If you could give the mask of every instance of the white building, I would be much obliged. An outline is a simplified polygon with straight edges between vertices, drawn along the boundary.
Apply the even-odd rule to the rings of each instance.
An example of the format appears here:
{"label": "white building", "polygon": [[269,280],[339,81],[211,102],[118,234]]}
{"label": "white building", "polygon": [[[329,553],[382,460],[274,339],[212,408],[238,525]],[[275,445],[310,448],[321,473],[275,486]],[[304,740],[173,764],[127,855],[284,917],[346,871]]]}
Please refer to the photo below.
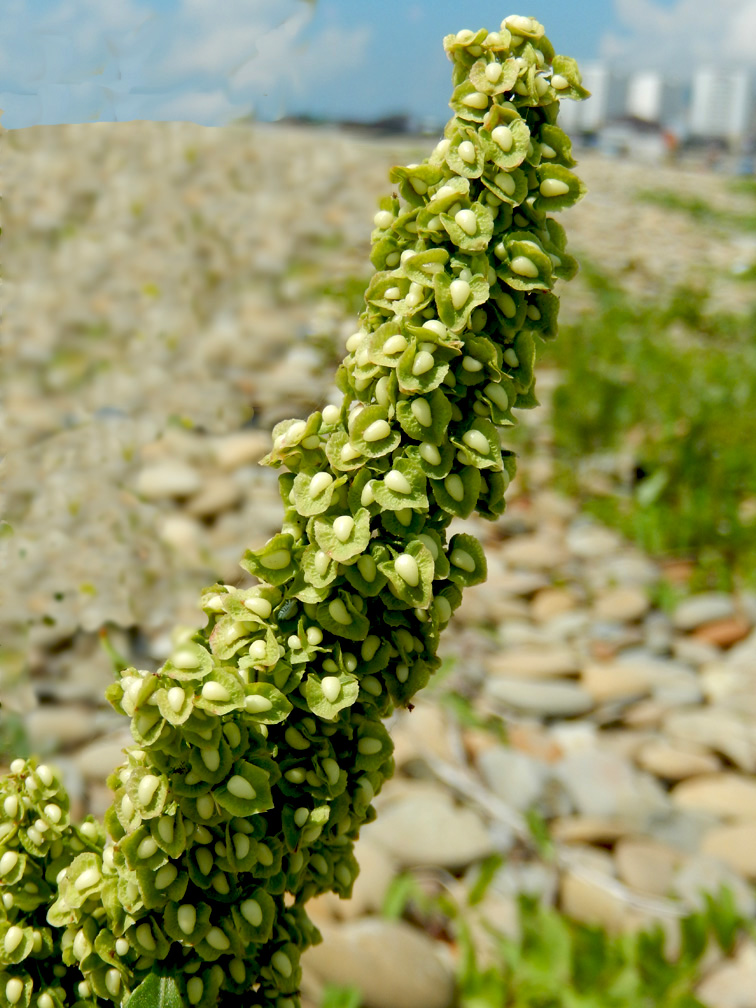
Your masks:
{"label": "white building", "polygon": [[583,102],[563,101],[560,108],[560,124],[568,133],[573,131],[594,132],[600,129],[607,123],[623,115],[625,108],[627,88],[627,77],[613,71],[603,63],[591,63],[581,68],[583,86],[591,92],[591,98]]}
{"label": "white building", "polygon": [[628,83],[625,114],[650,123],[657,123],[665,127],[681,131],[684,122],[685,100],[685,89],[680,83],[666,78],[658,71],[646,71],[633,74]]}
{"label": "white building", "polygon": [[690,131],[693,136],[719,138],[731,141],[741,140],[752,135],[755,104],[750,76],[745,70],[728,73],[712,68],[698,70],[694,77],[690,113]]}

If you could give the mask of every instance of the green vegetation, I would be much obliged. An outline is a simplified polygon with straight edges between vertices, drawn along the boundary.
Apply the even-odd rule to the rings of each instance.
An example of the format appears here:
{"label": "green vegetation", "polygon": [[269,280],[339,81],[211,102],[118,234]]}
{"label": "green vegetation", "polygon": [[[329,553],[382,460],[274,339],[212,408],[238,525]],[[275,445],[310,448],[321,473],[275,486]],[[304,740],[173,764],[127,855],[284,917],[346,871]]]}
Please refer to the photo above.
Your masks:
{"label": "green vegetation", "polygon": [[[696,585],[727,588],[753,578],[756,567],[756,455],[748,450],[756,408],[756,305],[748,316],[705,314],[705,296],[684,289],[662,304],[644,304],[632,299],[601,272],[584,263],[582,273],[596,298],[596,309],[560,329],[560,338],[546,349],[545,360],[559,367],[562,379],[554,394],[552,425],[561,488],[581,498],[586,508],[658,557],[682,557],[696,562]],[[595,458],[622,451],[632,453],[623,471],[613,470],[603,493],[591,492],[580,476]]]}

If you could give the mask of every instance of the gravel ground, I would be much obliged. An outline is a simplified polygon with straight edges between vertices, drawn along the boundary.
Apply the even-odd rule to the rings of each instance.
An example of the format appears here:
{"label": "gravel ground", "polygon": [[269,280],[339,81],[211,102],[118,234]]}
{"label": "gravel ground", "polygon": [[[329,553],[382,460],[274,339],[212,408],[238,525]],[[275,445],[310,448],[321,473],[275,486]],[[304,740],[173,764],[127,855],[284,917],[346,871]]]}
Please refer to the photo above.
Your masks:
{"label": "gravel ground", "polygon": [[[391,165],[421,159],[432,141],[361,139],[334,131],[271,127],[207,129],[193,124],[134,123],[31,128],[6,135],[4,389],[0,415],[7,451],[0,470],[0,512],[14,531],[0,537],[0,685],[4,715],[0,742],[22,731],[32,749],[63,766],[78,810],[106,808],[105,769],[120,763],[124,727],[101,698],[111,672],[99,629],[117,650],[142,668],[155,667],[166,655],[175,625],[198,625],[197,592],[212,581],[245,582],[237,558],[277,530],[281,518],[275,472],[258,466],[274,422],[321,406],[334,397],[332,366],[355,319],[333,295],[348,277],[367,275],[371,218]],[[442,1008],[452,999],[450,950],[409,925],[383,921],[376,912],[396,870],[416,867],[433,885],[455,887],[482,857],[498,849],[507,859],[478,915],[513,928],[516,893],[534,890],[575,916],[618,930],[657,920],[667,925],[722,883],[730,884],[743,911],[753,914],[756,871],[756,597],[712,594],[690,598],[668,613],[651,604],[664,569],[550,490],[553,464],[545,419],[554,375],[538,378],[543,406],[522,418],[533,428],[533,449],[508,492],[509,510],[499,522],[472,529],[486,542],[490,569],[488,585],[470,591],[444,644],[446,679],[480,717],[502,719],[509,744],[480,728],[461,727],[442,702],[440,687],[393,723],[399,773],[379,798],[380,814],[358,844],[363,872],[351,903],[323,897],[314,909],[328,941],[308,955],[308,989],[313,999],[324,980],[354,981],[370,991],[369,1008]],[[733,276],[755,253],[730,234],[702,231],[688,218],[633,199],[639,188],[671,188],[737,210],[724,179],[704,172],[645,167],[584,154],[579,167],[590,193],[564,220],[575,252],[602,265],[639,297],[659,296],[680,283],[709,284],[716,304],[744,296]],[[756,946],[743,946],[734,962],[713,962],[698,994],[717,1008],[754,1008]],[[541,861],[524,821],[534,808],[548,824],[558,854],[554,864]],[[563,292],[563,315],[573,318],[591,306],[579,279]],[[418,989],[395,991],[391,980],[412,972]]]}

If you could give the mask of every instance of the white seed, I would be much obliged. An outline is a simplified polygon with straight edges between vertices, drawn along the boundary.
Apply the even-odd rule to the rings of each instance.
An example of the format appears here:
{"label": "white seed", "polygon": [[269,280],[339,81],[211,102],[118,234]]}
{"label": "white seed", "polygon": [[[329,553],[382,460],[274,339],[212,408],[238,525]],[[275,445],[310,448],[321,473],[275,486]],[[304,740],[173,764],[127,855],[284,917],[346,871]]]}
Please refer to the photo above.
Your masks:
{"label": "white seed", "polygon": [[224,951],[230,947],[230,941],[224,932],[216,926],[210,928],[206,936],[206,940],[211,947],[219,951]]}
{"label": "white seed", "polygon": [[140,781],[138,787],[138,796],[139,800],[143,806],[148,806],[158,788],[160,781],[158,777],[152,774],[146,774]]}
{"label": "white seed", "polygon": [[387,300],[398,300],[402,297],[401,290],[398,286],[391,286],[384,291],[384,298]]}
{"label": "white seed", "polygon": [[359,753],[365,755],[374,755],[381,751],[382,747],[382,744],[378,738],[366,737],[359,740],[357,748]]}
{"label": "white seed", "polygon": [[177,877],[178,873],[174,864],[168,864],[160,868],[156,874],[155,879],[155,887],[158,889],[164,889],[171,885]]}
{"label": "white seed", "polygon": [[204,794],[197,798],[196,806],[198,813],[202,819],[209,819],[215,814],[215,804],[211,795],[207,794]]}
{"label": "white seed", "polygon": [[419,584],[420,576],[419,568],[416,560],[411,554],[403,553],[396,557],[394,564],[396,571],[403,580],[411,587],[415,587]]}
{"label": "white seed", "polygon": [[408,343],[405,337],[401,334],[395,334],[387,339],[383,345],[383,353],[390,356],[403,352],[407,348]]}
{"label": "white seed", "polygon": [[434,366],[435,362],[432,354],[427,351],[423,350],[415,355],[412,366],[412,375],[419,376],[427,372]]}
{"label": "white seed", "polygon": [[235,797],[245,800],[253,800],[256,796],[256,792],[250,783],[243,777],[239,775],[233,775],[229,780],[227,784],[227,790]]}
{"label": "white seed", "polygon": [[401,683],[405,683],[409,677],[409,667],[405,664],[400,664],[396,666],[395,672],[397,680]]}
{"label": "white seed", "polygon": [[411,401],[410,409],[416,420],[423,426],[427,427],[431,426],[432,420],[431,408],[426,400],[422,398],[418,398]]}
{"label": "white seed", "polygon": [[322,577],[326,575],[330,561],[330,556],[322,550],[318,550],[315,554],[313,563],[317,574]]}
{"label": "white seed", "polygon": [[19,855],[16,851],[8,850],[0,858],[0,876],[5,876],[15,869],[19,859]]}
{"label": "white seed", "polygon": [[480,454],[486,456],[490,453],[490,445],[488,440],[482,432],[476,429],[470,429],[462,437],[463,442],[469,447]]}
{"label": "white seed", "polygon": [[289,550],[283,548],[277,549],[266,555],[261,560],[262,566],[269,570],[281,570],[286,568],[291,562],[291,555]]}
{"label": "white seed", "polygon": [[384,484],[393,492],[401,494],[410,494],[412,491],[412,487],[408,479],[399,470],[393,469],[388,472],[384,478]]}
{"label": "white seed", "polygon": [[512,196],[515,191],[516,187],[515,181],[511,175],[505,172],[498,172],[495,177],[494,181],[498,188],[508,196]]}
{"label": "white seed", "polygon": [[463,481],[458,474],[449,474],[444,481],[444,485],[447,491],[454,501],[460,502],[464,499],[465,493]]}
{"label": "white seed", "polygon": [[397,519],[404,527],[408,527],[411,523],[413,515],[412,509],[408,508],[403,508],[396,511],[395,515]]}
{"label": "white seed", "polygon": [[265,658],[267,649],[266,641],[262,639],[258,639],[251,643],[249,649],[249,655],[256,661],[261,661]]}
{"label": "white seed", "polygon": [[570,87],[570,82],[563,76],[559,74],[554,74],[551,79],[551,86],[557,90],[563,90]]}
{"label": "white seed", "polygon": [[398,252],[393,252],[388,254],[385,261],[386,262],[386,266],[392,269],[398,265],[400,261],[400,256]]}
{"label": "white seed", "polygon": [[89,983],[84,980],[77,985],[77,989],[78,993],[81,998],[85,998],[89,997],[91,993],[91,989]]}
{"label": "white seed", "polygon": [[354,519],[351,515],[341,515],[336,518],[333,523],[333,530],[336,537],[340,542],[345,543],[350,537],[354,529],[355,524]]}
{"label": "white seed", "polygon": [[36,774],[44,786],[48,788],[52,785],[54,778],[52,770],[45,764],[40,764],[36,770]]}
{"label": "white seed", "polygon": [[482,110],[488,107],[489,99],[487,95],[480,92],[475,91],[461,99],[463,104],[471,108]]}
{"label": "white seed", "polygon": [[15,758],[10,764],[10,769],[11,773],[16,774],[21,774],[24,770],[26,766],[26,761],[21,758]]}
{"label": "white seed", "polygon": [[202,748],[200,751],[200,755],[203,763],[210,772],[215,772],[218,768],[220,764],[220,752],[216,749]]}
{"label": "white seed", "polygon": [[128,940],[123,937],[116,938],[115,947],[116,954],[122,957],[128,954],[130,947]]}
{"label": "white seed", "polygon": [[321,681],[321,688],[326,700],[332,703],[337,700],[341,691],[341,684],[338,676],[326,676]]}
{"label": "white seed", "polygon": [[259,927],[263,919],[263,914],[259,903],[252,898],[243,901],[239,908],[243,917],[254,927]]}
{"label": "white seed", "polygon": [[158,850],[158,846],[154,838],[150,836],[143,839],[139,845],[137,851],[137,856],[141,859],[146,860],[152,857]]}
{"label": "white seed", "polygon": [[174,686],[169,689],[167,693],[167,697],[168,703],[172,710],[177,713],[182,709],[185,701],[185,694],[183,688],[178,686]]}
{"label": "white seed", "polygon": [[370,634],[361,645],[361,656],[364,661],[367,662],[371,661],[379,649],[381,641],[378,635]]}
{"label": "white seed", "polygon": [[550,145],[541,142],[541,153],[542,157],[550,159],[557,156],[557,151],[553,149]]}
{"label": "white seed", "polygon": [[463,307],[471,293],[471,288],[468,281],[463,279],[454,279],[450,285],[450,293],[453,306],[457,311]]}
{"label": "white seed", "polygon": [[469,235],[474,235],[477,230],[477,219],[474,212],[469,209],[460,209],[455,215],[454,219],[456,224]]}
{"label": "white seed", "polygon": [[162,817],[158,820],[157,827],[158,833],[162,841],[167,844],[172,843],[174,838],[174,821],[172,817]]}
{"label": "white seed", "polygon": [[541,74],[537,74],[535,77],[535,87],[536,91],[540,97],[546,94],[549,89],[549,84],[545,77]]}
{"label": "white seed", "polygon": [[517,307],[513,298],[508,294],[502,292],[501,294],[497,295],[496,302],[499,307],[507,318],[512,318],[516,315]]}
{"label": "white seed", "polygon": [[[422,328],[427,329],[442,338],[446,336],[447,332],[447,328],[439,319],[430,319],[423,323]],[[433,345],[435,349],[435,344],[433,344]]]}
{"label": "white seed", "polygon": [[313,626],[307,629],[306,636],[308,644],[315,646],[321,643],[323,639],[323,635],[322,631],[319,627]]}
{"label": "white seed", "polygon": [[510,347],[505,350],[503,354],[503,361],[511,367],[515,368],[519,366],[519,360],[514,350]]}
{"label": "white seed", "polygon": [[362,489],[360,500],[362,507],[369,507],[375,500],[373,491],[372,480],[369,480]]}
{"label": "white seed", "polygon": [[[9,892],[5,892],[2,896],[2,901],[3,907],[7,910],[11,909],[14,904],[14,898],[13,894]],[[61,878],[65,876],[65,869],[59,874]]]}
{"label": "white seed", "polygon": [[17,815],[19,806],[17,795],[9,795],[4,799],[3,806],[5,815],[10,819],[14,819]]}
{"label": "white seed", "polygon": [[295,650],[301,649],[302,645],[302,641],[297,634],[291,634],[287,639],[287,643],[290,649]]}
{"label": "white seed", "polygon": [[450,557],[450,562],[454,565],[468,572],[473,572],[476,567],[475,558],[468,552],[460,548],[456,548],[452,550]]}
{"label": "white seed", "polygon": [[469,355],[464,355],[462,362],[462,368],[470,373],[476,373],[482,370],[483,366],[482,362],[475,358]]}
{"label": "white seed", "polygon": [[271,958],[271,964],[276,971],[286,978],[292,975],[293,969],[291,961],[287,955],[283,951],[279,950],[274,953]]}
{"label": "white seed", "polygon": [[225,687],[220,683],[211,679],[203,685],[201,693],[203,698],[212,702],[227,703],[230,699],[230,695]]}
{"label": "white seed", "polygon": [[249,853],[250,847],[250,842],[249,837],[241,833],[233,833],[233,839],[234,851],[235,855],[238,860],[244,860]]}
{"label": "white seed", "polygon": [[329,613],[332,619],[337,623],[344,626],[351,624],[352,618],[346,607],[345,603],[342,599],[338,598],[331,601],[328,608]]}
{"label": "white seed", "polygon": [[484,73],[487,79],[490,83],[496,83],[500,79],[502,72],[502,65],[497,62],[491,62],[486,65]]}
{"label": "white seed", "polygon": [[422,442],[419,447],[419,455],[428,463],[435,466],[439,465],[441,461],[441,455],[438,448],[429,442]]}
{"label": "white seed", "polygon": [[528,257],[520,255],[515,257],[510,264],[512,271],[518,275],[535,279],[538,275],[538,268],[534,262]]}
{"label": "white seed", "polygon": [[465,140],[460,143],[458,147],[458,152],[461,159],[467,163],[474,163],[476,159],[476,150],[474,145],[470,140]]}
{"label": "white seed", "polygon": [[508,152],[512,148],[514,141],[514,137],[509,127],[505,125],[499,125],[492,131],[491,136],[494,141],[504,152]]}
{"label": "white seed", "polygon": [[380,682],[375,676],[369,675],[361,680],[360,684],[362,688],[372,696],[378,696],[384,691]]}
{"label": "white seed", "polygon": [[335,404],[328,404],[322,411],[322,419],[324,424],[331,426],[337,423],[340,417],[340,410]]}
{"label": "white seed", "polygon": [[390,211],[384,210],[380,210],[374,215],[373,222],[377,228],[388,229],[393,223],[395,219],[394,215]]}
{"label": "white seed", "polygon": [[156,943],[149,924],[147,923],[143,923],[137,927],[135,935],[141,946],[149,951],[154,951],[156,948]]}
{"label": "white seed", "polygon": [[273,705],[272,701],[266,697],[258,694],[253,694],[246,697],[244,704],[246,713],[255,714],[265,713],[272,709]]}
{"label": "white seed", "polygon": [[18,947],[24,939],[24,932],[20,926],[12,925],[6,933],[4,940],[4,947],[7,955],[11,955]]}
{"label": "white seed", "polygon": [[357,563],[358,570],[365,581],[371,582],[375,579],[377,571],[376,563],[371,555],[363,554],[358,558]]}
{"label": "white seed", "polygon": [[191,1005],[198,1004],[202,998],[204,991],[204,985],[202,979],[196,976],[190,979],[187,983],[187,996],[188,1000]]}
{"label": "white seed", "polygon": [[177,913],[177,919],[179,927],[184,934],[189,935],[194,931],[196,924],[196,912],[195,907],[189,904],[184,904],[179,906]]}
{"label": "white seed", "polygon": [[538,308],[534,305],[528,305],[526,312],[527,317],[535,321],[540,320],[542,316]]}
{"label": "white seed", "polygon": [[304,448],[310,450],[317,449],[320,445],[320,438],[318,434],[313,434],[303,439],[301,443]]}
{"label": "white seed", "polygon": [[509,401],[507,393],[501,385],[491,382],[486,385],[483,390],[484,394],[502,411],[506,411],[509,406]]}
{"label": "white seed", "polygon": [[229,744],[232,748],[236,748],[240,744],[241,738],[241,733],[239,727],[233,723],[229,723],[223,726],[223,732]]}
{"label": "white seed", "polygon": [[131,818],[134,813],[135,809],[132,801],[128,794],[125,794],[121,801],[121,807],[123,815],[127,818]]}
{"label": "white seed", "polygon": [[315,498],[321,495],[333,482],[333,476],[327,472],[323,471],[315,474],[310,481],[309,489],[310,495]]}
{"label": "white seed", "polygon": [[340,454],[341,461],[346,462],[352,461],[360,456],[360,451],[348,441],[342,448]]}
{"label": "white seed", "polygon": [[546,178],[541,183],[539,189],[540,193],[545,197],[555,197],[569,193],[570,188],[568,184],[562,180],[553,178]]}
{"label": "white seed", "polygon": [[24,982],[18,977],[11,977],[7,982],[5,988],[5,995],[7,1000],[10,1005],[14,1005],[19,1002],[24,992]]}
{"label": "white seed", "polygon": [[455,36],[455,41],[461,45],[466,45],[475,37],[475,32],[469,29],[460,29]]}
{"label": "white seed", "polygon": [[85,870],[79,875],[74,884],[75,888],[80,892],[95,885],[99,882],[101,877],[98,867],[92,867]]}

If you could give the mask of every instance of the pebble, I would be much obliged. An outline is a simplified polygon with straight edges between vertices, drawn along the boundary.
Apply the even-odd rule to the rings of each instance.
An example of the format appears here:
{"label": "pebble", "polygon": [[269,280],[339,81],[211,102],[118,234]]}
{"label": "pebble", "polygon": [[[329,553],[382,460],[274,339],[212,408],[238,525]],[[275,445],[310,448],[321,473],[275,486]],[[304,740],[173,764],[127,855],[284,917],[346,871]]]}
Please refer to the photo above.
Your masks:
{"label": "pebble", "polygon": [[243,489],[233,478],[222,476],[215,476],[205,481],[199,492],[186,503],[186,512],[195,518],[210,518],[237,505],[243,496]]}
{"label": "pebble", "polygon": [[719,592],[707,592],[691,596],[679,603],[673,614],[672,621],[676,629],[686,631],[694,630],[702,625],[729,618],[735,614],[735,606],[731,595]]}
{"label": "pebble", "polygon": [[676,781],[704,774],[713,773],[720,769],[721,761],[704,747],[691,744],[686,745],[682,743],[674,745],[662,739],[658,739],[643,744],[635,754],[635,760],[641,768],[665,780]]}
{"label": "pebble", "polygon": [[152,500],[189,497],[202,487],[202,479],[198,471],[192,466],[179,460],[166,460],[166,461],[144,467],[137,475],[135,484],[137,493],[142,497]]}
{"label": "pebble", "polygon": [[649,608],[650,603],[647,594],[643,591],[634,587],[619,587],[607,591],[600,596],[594,604],[594,613],[598,619],[620,622],[633,622],[642,618]]}
{"label": "pebble", "polygon": [[695,989],[696,997],[709,1008],[753,1008],[756,985],[756,943],[752,940],[744,940],[736,950],[732,959],[720,963],[709,969]]}
{"label": "pebble", "polygon": [[478,768],[484,780],[491,791],[513,808],[523,812],[537,803],[542,793],[548,777],[548,765],[510,747],[499,746],[482,752],[478,759]]}
{"label": "pebble", "polygon": [[548,717],[571,717],[588,712],[594,705],[593,699],[583,687],[569,682],[530,681],[523,679],[506,678],[502,676],[487,681],[485,689],[490,698],[516,710]]}
{"label": "pebble", "polygon": [[216,442],[215,449],[215,458],[220,468],[226,471],[232,471],[244,466],[257,463],[270,449],[271,443],[269,432],[262,430],[247,430],[228,435]]}
{"label": "pebble", "polygon": [[756,882],[756,823],[748,823],[718,827],[711,830],[704,836],[701,846],[702,853],[714,856],[722,860],[740,874],[751,880]]}
{"label": "pebble", "polygon": [[364,828],[364,833],[372,843],[381,846],[403,867],[423,865],[436,865],[451,869],[463,867],[492,853],[493,845],[485,824],[473,811],[457,805],[446,791],[433,785],[415,783],[402,788],[396,798],[381,804],[379,816],[375,822]]}
{"label": "pebble", "polygon": [[451,963],[439,953],[439,945],[417,929],[402,921],[393,921],[372,917],[320,927],[324,941],[308,950],[302,958],[303,970],[314,974],[321,982],[348,987],[355,987],[360,991],[362,1008],[451,1008],[454,998],[454,981]]}
{"label": "pebble", "polygon": [[615,864],[619,878],[628,885],[640,891],[664,897],[669,893],[674,875],[678,867],[685,859],[681,852],[673,847],[647,839],[626,837],[620,840],[614,851]]}
{"label": "pebble", "polygon": [[488,663],[489,674],[496,676],[524,678],[544,678],[569,675],[578,671],[579,663],[572,649],[557,645],[542,645],[537,647],[528,647],[514,648],[506,652],[493,656]]}
{"label": "pebble", "polygon": [[546,622],[557,616],[574,609],[578,601],[570,590],[555,588],[545,588],[537,593],[533,598],[530,610],[532,617],[538,622]]}
{"label": "pebble", "polygon": [[668,804],[666,797],[660,785],[649,775],[634,769],[629,761],[613,753],[599,749],[571,752],[556,767],[554,773],[571,799],[576,810],[580,816],[605,819],[619,817],[625,822],[643,826],[654,816],[664,812]]}
{"label": "pebble", "polygon": [[581,684],[594,700],[596,704],[617,700],[627,700],[641,698],[650,692],[653,679],[647,665],[627,661],[601,664],[590,664],[583,669],[580,679]]}
{"label": "pebble", "polygon": [[672,801],[681,808],[713,813],[725,819],[735,819],[756,820],[756,781],[730,772],[722,772],[704,776],[700,776],[684,781],[673,788],[670,794]]}
{"label": "pebble", "polygon": [[737,713],[715,707],[672,711],[664,718],[663,727],[665,734],[673,740],[698,743],[729,759],[741,769],[749,773],[756,773],[756,727],[746,718]]}
{"label": "pebble", "polygon": [[527,570],[550,570],[566,562],[569,555],[562,542],[558,539],[543,535],[523,535],[509,540],[502,545],[499,552],[502,559],[509,565],[516,568],[523,568]]}
{"label": "pebble", "polygon": [[694,637],[698,642],[722,648],[727,648],[747,637],[750,631],[750,622],[743,618],[734,617],[727,619],[716,620],[698,628],[694,632]]}
{"label": "pebble", "polygon": [[618,534],[603,526],[579,519],[571,525],[566,535],[566,545],[572,555],[581,559],[594,559],[606,556],[617,551],[622,545],[622,541]]}

